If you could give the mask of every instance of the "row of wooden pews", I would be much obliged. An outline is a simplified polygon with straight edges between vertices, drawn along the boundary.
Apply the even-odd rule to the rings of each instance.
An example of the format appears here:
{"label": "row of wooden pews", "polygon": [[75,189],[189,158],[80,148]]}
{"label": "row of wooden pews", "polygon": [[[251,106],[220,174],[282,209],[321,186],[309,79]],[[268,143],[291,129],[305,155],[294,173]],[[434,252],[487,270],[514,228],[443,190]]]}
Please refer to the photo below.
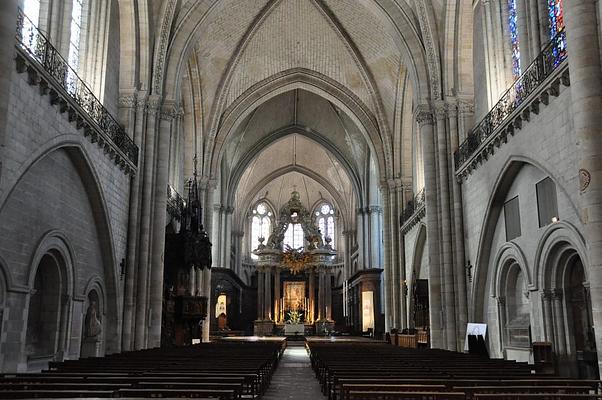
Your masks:
{"label": "row of wooden pews", "polygon": [[331,400],[358,400],[371,399],[386,400],[409,399],[432,400],[463,400],[467,399],[498,400],[534,399],[541,400],[570,399],[602,399],[600,392],[601,382],[597,380],[586,380],[568,379],[550,375],[536,375],[529,364],[496,359],[487,359],[478,356],[441,350],[426,350],[403,348],[382,343],[322,342],[307,341],[307,346],[310,353],[311,364],[322,387],[323,392]]}
{"label": "row of wooden pews", "polygon": [[271,377],[287,343],[283,341],[253,342],[206,343],[192,346],[169,349],[153,349],[120,353],[100,358],[90,358],[50,363],[48,370],[38,373],[0,374],[0,399],[47,398],[110,398],[114,397],[129,398],[187,398],[228,400],[235,399],[252,399],[260,397],[268,387]]}

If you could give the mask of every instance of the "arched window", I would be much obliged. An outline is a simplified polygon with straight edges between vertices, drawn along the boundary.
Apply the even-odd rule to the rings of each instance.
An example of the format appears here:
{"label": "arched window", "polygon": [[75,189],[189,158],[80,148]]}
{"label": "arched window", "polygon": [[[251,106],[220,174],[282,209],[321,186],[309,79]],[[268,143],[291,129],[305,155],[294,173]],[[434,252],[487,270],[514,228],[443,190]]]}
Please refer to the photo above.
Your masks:
{"label": "arched window", "polygon": [[564,20],[563,11],[562,0],[548,0],[548,12],[550,28],[549,31],[550,39],[553,39],[564,27]]}
{"label": "arched window", "polygon": [[326,242],[326,238],[332,239],[331,245],[334,249],[335,230],[334,209],[330,204],[326,203],[322,203],[315,211],[316,223],[322,235],[322,239]]}
{"label": "arched window", "polygon": [[77,74],[80,64],[80,45],[82,41],[82,28],[83,16],[84,0],[73,0],[70,24],[69,49],[67,62],[71,68],[67,74],[67,80],[68,90],[72,95],[77,89]]}
{"label": "arched window", "polygon": [[508,27],[510,38],[511,43],[512,61],[512,72],[515,79],[521,76],[521,70],[520,53],[518,32],[517,25],[517,6],[516,4],[517,0],[508,0]]}
{"label": "arched window", "polygon": [[22,41],[32,49],[36,48],[37,37],[34,33],[36,29],[39,25],[40,15],[40,0],[25,0],[23,4],[23,13],[25,17],[23,23],[21,34]]}
{"label": "arched window", "polygon": [[301,224],[297,223],[290,223],[285,233],[283,242],[283,246],[286,250],[287,246],[296,249],[304,246],[304,233]]}
{"label": "arched window", "polygon": [[[261,202],[252,210],[251,233],[251,250],[255,250],[259,245],[259,238],[263,238],[267,240],[271,231],[271,218],[273,214],[269,209],[266,203]],[[256,254],[251,254],[252,259],[257,259]]]}

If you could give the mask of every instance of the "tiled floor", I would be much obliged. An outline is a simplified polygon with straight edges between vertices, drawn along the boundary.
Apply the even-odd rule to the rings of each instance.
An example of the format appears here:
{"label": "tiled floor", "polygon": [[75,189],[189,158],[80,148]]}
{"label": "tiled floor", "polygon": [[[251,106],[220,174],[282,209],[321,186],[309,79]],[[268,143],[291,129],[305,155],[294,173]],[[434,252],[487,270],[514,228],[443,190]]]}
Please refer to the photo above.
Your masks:
{"label": "tiled floor", "polygon": [[311,368],[308,354],[303,346],[289,345],[284,354],[274,374],[269,388],[263,397],[264,400],[278,400],[282,399],[301,400],[321,400],[326,398],[321,392],[319,384]]}

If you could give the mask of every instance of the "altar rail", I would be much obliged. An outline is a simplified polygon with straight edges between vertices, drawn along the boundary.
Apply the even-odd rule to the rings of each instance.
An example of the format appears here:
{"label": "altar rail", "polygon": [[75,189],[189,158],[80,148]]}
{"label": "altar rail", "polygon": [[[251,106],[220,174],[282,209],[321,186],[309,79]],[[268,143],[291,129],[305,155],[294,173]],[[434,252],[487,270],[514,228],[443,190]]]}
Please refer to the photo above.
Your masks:
{"label": "altar rail", "polygon": [[[551,40],[536,58],[513,84],[501,97],[497,103],[489,112],[472,130],[454,154],[455,169],[460,176],[475,159],[480,152],[513,120],[519,108],[529,103],[528,98],[542,89],[547,79],[561,66],[568,56],[566,42],[566,33],[564,28]],[[542,103],[547,104],[545,98]]]}
{"label": "altar rail", "polygon": [[68,112],[70,121],[75,121],[78,128],[83,128],[86,136],[90,136],[92,142],[97,142],[114,159],[116,164],[129,171],[135,171],[137,166],[139,149],[121,126],[90,90],[50,41],[19,8],[18,13],[16,32],[17,66],[18,73],[27,72],[29,76],[29,83],[39,85],[41,94],[49,93],[51,105],[58,104],[61,112]]}

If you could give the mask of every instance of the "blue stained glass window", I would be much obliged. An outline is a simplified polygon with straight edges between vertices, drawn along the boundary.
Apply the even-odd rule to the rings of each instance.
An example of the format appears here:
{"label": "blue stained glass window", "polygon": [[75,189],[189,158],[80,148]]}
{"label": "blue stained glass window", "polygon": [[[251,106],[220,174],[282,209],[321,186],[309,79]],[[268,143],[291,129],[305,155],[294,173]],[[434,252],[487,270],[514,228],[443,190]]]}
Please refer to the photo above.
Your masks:
{"label": "blue stained glass window", "polygon": [[519,40],[517,28],[517,15],[516,0],[508,0],[508,23],[511,42],[512,60],[512,69],[513,75],[515,79],[520,77],[521,73],[520,50],[519,44]]}
{"label": "blue stained glass window", "polygon": [[548,13],[550,26],[549,33],[551,40],[564,28],[564,20],[563,13],[562,0],[548,0]]}
{"label": "blue stained glass window", "polygon": [[552,46],[552,50],[554,61],[554,66],[556,66],[566,58],[566,37],[558,34],[565,28],[563,11],[562,0],[548,0],[549,33],[550,40],[557,42]]}

